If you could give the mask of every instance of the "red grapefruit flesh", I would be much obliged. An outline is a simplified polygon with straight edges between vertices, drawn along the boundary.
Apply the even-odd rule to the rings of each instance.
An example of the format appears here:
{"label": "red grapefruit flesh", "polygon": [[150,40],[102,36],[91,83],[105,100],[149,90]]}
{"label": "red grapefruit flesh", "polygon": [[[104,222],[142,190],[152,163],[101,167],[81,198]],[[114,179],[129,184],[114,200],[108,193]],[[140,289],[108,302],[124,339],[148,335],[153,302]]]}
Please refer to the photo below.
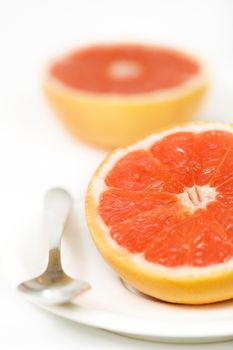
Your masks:
{"label": "red grapefruit flesh", "polygon": [[45,92],[49,102],[54,109],[57,115],[74,136],[79,136],[102,146],[113,147],[130,143],[159,129],[190,120],[194,115],[200,104],[205,94],[209,84],[208,71],[203,62],[195,57],[184,52],[170,48],[155,46],[124,43],[126,44],[111,44],[91,46],[75,50],[55,59],[47,68],[44,81]]}
{"label": "red grapefruit flesh", "polygon": [[[210,202],[222,203],[227,206],[229,198],[233,199],[233,189],[232,184],[229,180],[233,173],[233,137],[232,133],[215,130],[196,134],[192,132],[178,132],[165,137],[160,141],[154,143],[148,151],[134,151],[129,153],[117,162],[106,178],[105,184],[113,188],[102,193],[99,212],[106,225],[110,228],[111,235],[122,246],[126,247],[133,253],[139,251],[138,244],[146,259],[156,263],[160,263],[160,255],[162,251],[163,265],[170,266],[177,266],[183,264],[194,266],[205,266],[226,261],[233,257],[233,247],[227,239],[225,230],[220,227],[219,218],[217,223],[208,208],[199,208],[203,200],[206,201],[211,194],[203,192],[203,187],[212,183],[216,185],[216,196]],[[176,194],[183,190],[196,212],[191,213],[184,208],[182,213]],[[153,232],[151,239],[145,239],[141,231]],[[158,234],[162,239],[157,237],[155,227],[158,227]],[[115,217],[111,220],[107,219],[111,215]],[[166,215],[172,220],[172,226]],[[229,217],[229,225],[233,223]],[[127,189],[136,192],[126,192]],[[127,221],[132,215],[133,219]],[[179,250],[183,253],[181,258]],[[182,232],[186,232],[184,238]],[[228,179],[226,187],[224,185]],[[222,215],[225,216],[224,209]]]}
{"label": "red grapefruit flesh", "polygon": [[[168,277],[172,280],[174,272],[179,276],[180,269],[185,269],[190,284],[204,274],[207,282],[209,277],[213,278],[216,267],[224,274],[229,268],[233,272],[233,131],[232,127],[212,124],[193,124],[189,126],[154,135],[140,142],[134,146],[116,151],[103,165],[94,177],[87,196],[87,212],[92,233],[97,245],[107,259],[126,280],[129,274],[129,281],[138,288],[138,283],[131,275],[136,268],[143,269],[147,266],[152,275],[153,269],[162,266]],[[112,254],[121,255],[123,260],[132,263],[132,269],[125,265],[123,271],[119,268],[120,263],[115,261],[113,257],[108,257],[107,250],[103,249],[103,242],[99,243],[101,232]],[[207,302],[214,301],[210,291],[209,298],[205,295],[206,301],[197,296],[188,295],[192,303]],[[93,205],[96,215],[103,223],[99,230],[93,222]],[[103,185],[98,190],[95,186],[95,178]],[[155,290],[150,286],[150,295],[158,296]],[[146,291],[142,284],[143,272],[142,273],[139,289]],[[227,297],[219,295],[219,300]],[[91,206],[92,215],[88,215]],[[231,292],[233,297],[233,284]],[[125,271],[129,269],[125,277]],[[205,292],[208,288],[206,283]],[[176,301],[180,299],[172,298]]]}
{"label": "red grapefruit flesh", "polygon": [[133,94],[153,92],[173,88],[185,82],[200,72],[200,66],[196,61],[177,52],[164,48],[156,48],[137,45],[114,45],[110,50],[108,46],[94,46],[87,49],[74,52],[62,60],[55,63],[51,69],[51,74],[66,85],[74,89],[95,93],[108,93]]}

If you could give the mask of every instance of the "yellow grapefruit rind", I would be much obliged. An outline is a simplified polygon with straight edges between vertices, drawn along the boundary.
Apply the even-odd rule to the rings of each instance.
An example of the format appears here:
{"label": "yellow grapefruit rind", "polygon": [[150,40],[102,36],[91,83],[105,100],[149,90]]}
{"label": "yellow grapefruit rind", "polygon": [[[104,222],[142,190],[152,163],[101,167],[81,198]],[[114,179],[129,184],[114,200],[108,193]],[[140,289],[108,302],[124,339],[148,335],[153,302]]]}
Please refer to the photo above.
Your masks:
{"label": "yellow grapefruit rind", "polygon": [[198,109],[208,88],[209,82],[209,78],[206,67],[199,60],[195,59],[200,65],[201,70],[199,74],[184,84],[172,89],[168,89],[160,92],[131,95],[121,94],[96,94],[70,88],[60,82],[50,74],[50,68],[53,62],[47,67],[43,81],[43,88],[49,104],[63,124],[75,137],[80,137],[91,143],[104,147],[115,147],[133,142],[164,127],[168,127],[178,123],[190,121]]}
{"label": "yellow grapefruit rind", "polygon": [[[210,269],[209,273],[199,274],[180,274],[182,275],[172,273],[172,267],[170,276],[169,274],[169,268],[166,269],[168,272],[164,274],[152,269],[148,269],[144,266],[138,264],[132,259],[132,255],[125,250],[118,246],[110,244],[102,225],[100,219],[98,212],[98,204],[95,197],[94,183],[102,171],[102,169],[111,158],[111,155],[104,160],[95,173],[89,185],[86,196],[86,215],[88,226],[94,241],[98,249],[102,255],[109,264],[117,273],[120,276],[138,290],[148,295],[168,302],[184,304],[205,304],[227,300],[233,298],[233,266],[232,261],[228,264],[228,268],[224,269],[224,262],[221,269]],[[233,133],[233,125],[229,126]],[[202,123],[197,124],[202,125]]]}

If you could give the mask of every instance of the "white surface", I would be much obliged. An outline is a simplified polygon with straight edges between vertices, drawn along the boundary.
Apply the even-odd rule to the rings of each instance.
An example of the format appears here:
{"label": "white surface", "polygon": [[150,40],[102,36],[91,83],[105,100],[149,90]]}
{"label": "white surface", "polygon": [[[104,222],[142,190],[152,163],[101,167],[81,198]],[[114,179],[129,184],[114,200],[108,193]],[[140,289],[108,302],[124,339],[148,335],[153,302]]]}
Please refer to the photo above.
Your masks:
{"label": "white surface", "polygon": [[[56,185],[66,186],[76,198],[84,193],[90,176],[105,153],[71,139],[52,117],[40,93],[39,82],[42,66],[48,57],[74,45],[96,40],[122,39],[127,40],[147,40],[181,46],[200,54],[210,63],[213,71],[213,87],[200,116],[209,119],[233,120],[233,24],[232,19],[233,3],[228,0],[198,0],[190,1],[182,0],[102,1],[55,0],[25,1],[2,1],[0,13],[1,66],[0,139],[1,164],[0,173],[0,208],[1,212],[0,227],[0,249],[12,226],[33,207],[38,210],[45,190]],[[6,285],[0,271],[0,349],[39,349],[43,348],[62,349],[72,348],[93,349],[181,349],[232,349],[233,343],[190,346],[155,344],[129,339],[73,323],[59,318],[37,309],[20,298],[10,286]]]}
{"label": "white surface", "polygon": [[[68,221],[62,242],[62,260],[64,269],[71,277],[84,279],[90,283],[91,289],[80,295],[74,300],[72,305],[58,306],[49,306],[45,309],[57,315],[79,323],[142,339],[171,342],[199,343],[229,339],[233,339],[233,300],[217,304],[202,306],[177,305],[166,303],[146,297],[141,294],[136,294],[124,287],[117,276],[105,263],[94,246],[86,227],[83,201],[82,197],[79,203],[73,210],[73,214]],[[28,280],[43,273],[47,263],[48,237],[43,230],[43,224],[42,215],[36,210],[20,220],[10,232],[4,246],[0,261],[3,268],[5,278],[14,289],[21,281]],[[29,298],[29,302],[37,303],[41,308],[40,302]],[[111,291],[107,287],[111,285]]]}

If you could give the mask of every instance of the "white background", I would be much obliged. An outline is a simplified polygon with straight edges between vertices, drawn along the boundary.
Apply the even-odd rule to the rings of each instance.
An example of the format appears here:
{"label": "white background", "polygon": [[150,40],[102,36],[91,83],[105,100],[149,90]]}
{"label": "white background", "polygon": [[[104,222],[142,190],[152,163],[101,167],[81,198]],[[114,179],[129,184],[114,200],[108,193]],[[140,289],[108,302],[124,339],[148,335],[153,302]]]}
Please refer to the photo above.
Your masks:
{"label": "white background", "polygon": [[[72,139],[57,122],[47,107],[40,89],[40,82],[43,66],[47,59],[68,48],[84,43],[99,41],[123,40],[146,41],[176,45],[190,50],[206,59],[212,71],[212,88],[199,117],[205,119],[233,121],[233,2],[229,0],[137,0],[92,0],[75,1],[63,0],[27,0],[0,0],[0,36],[1,50],[0,61],[1,65],[0,86],[0,213],[0,249],[4,249],[4,240],[8,238],[9,228],[16,225],[22,215],[33,207],[38,207],[44,193],[50,186],[59,185],[67,187],[75,198],[84,194],[89,178],[106,152],[96,149]],[[60,349],[74,348],[87,349],[175,349],[232,349],[233,343],[191,346],[187,345],[178,345],[154,344],[125,338],[63,320],[39,310],[23,301],[14,290],[10,288],[0,273],[0,349],[39,349],[43,348]]]}

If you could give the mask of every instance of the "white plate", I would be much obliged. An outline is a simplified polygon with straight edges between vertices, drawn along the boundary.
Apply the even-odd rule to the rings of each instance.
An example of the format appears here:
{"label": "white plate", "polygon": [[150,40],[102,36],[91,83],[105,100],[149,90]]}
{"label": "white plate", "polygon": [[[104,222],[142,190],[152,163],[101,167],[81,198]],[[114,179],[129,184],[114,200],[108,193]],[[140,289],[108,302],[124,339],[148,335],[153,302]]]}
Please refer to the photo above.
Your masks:
{"label": "white plate", "polygon": [[[224,302],[207,306],[189,306],[175,305],[137,295],[126,289],[115,274],[105,263],[95,248],[86,227],[83,207],[79,207],[73,214],[68,224],[62,247],[62,256],[64,268],[71,276],[88,280],[92,287],[89,291],[77,297],[73,304],[64,306],[50,307],[39,306],[50,312],[73,321],[129,336],[151,340],[170,342],[184,342],[189,343],[208,342],[233,339],[233,301]],[[3,250],[3,267],[10,284],[15,287],[18,283],[41,273],[46,266],[47,254],[47,240],[41,228],[41,220],[36,209],[33,214],[27,216],[22,222],[15,225],[9,233],[7,241]]]}

